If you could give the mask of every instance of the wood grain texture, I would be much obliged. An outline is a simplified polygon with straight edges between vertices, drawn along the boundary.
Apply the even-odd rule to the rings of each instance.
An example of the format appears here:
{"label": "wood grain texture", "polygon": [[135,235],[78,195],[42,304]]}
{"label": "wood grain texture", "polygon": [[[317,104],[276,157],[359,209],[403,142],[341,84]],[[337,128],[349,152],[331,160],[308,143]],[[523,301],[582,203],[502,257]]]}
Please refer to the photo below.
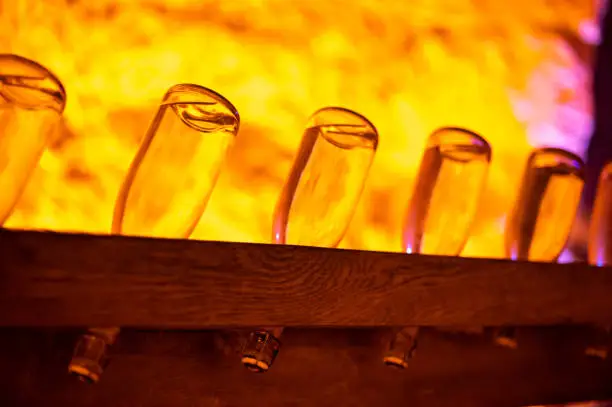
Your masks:
{"label": "wood grain texture", "polygon": [[549,329],[523,331],[520,350],[511,351],[494,347],[489,337],[443,334],[427,328],[422,331],[418,353],[408,369],[402,372],[383,366],[381,360],[383,333],[373,330],[310,330],[288,329],[283,337],[283,347],[272,370],[265,374],[253,374],[240,365],[236,348],[221,346],[224,342],[214,332],[161,332],[125,330],[115,348],[114,357],[98,385],[90,386],[76,381],[65,373],[77,332],[0,329],[0,404],[4,407],[41,406],[102,407],[166,406],[179,407],[187,406],[246,407],[255,405],[270,407],[404,406],[423,407],[514,407],[612,398],[612,367],[610,363],[582,357],[583,337],[570,329]]}
{"label": "wood grain texture", "polygon": [[1,230],[0,235],[0,326],[122,326],[168,328],[201,328],[271,326],[339,327],[489,325],[539,325],[577,323],[612,323],[612,271],[579,264],[566,265],[413,255],[286,246],[78,235]]}

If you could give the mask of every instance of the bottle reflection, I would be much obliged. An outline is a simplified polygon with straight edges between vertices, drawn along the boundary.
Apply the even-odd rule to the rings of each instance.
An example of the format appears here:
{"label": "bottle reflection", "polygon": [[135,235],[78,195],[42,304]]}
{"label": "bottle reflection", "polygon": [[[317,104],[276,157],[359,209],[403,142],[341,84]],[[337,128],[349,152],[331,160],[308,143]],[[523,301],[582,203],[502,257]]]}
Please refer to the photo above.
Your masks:
{"label": "bottle reflection", "polygon": [[[377,129],[364,117],[347,109],[330,107],[315,112],[310,118],[290,173],[276,206],[273,224],[272,239],[273,243],[327,247],[336,247],[344,237],[362,192],[378,143]],[[252,371],[261,372],[267,371],[272,364],[280,348],[280,343],[278,339],[282,332],[282,328],[264,328],[251,333],[243,350],[242,363]]]}
{"label": "bottle reflection", "polygon": [[61,82],[47,69],[35,62],[16,55],[8,54],[0,54],[0,188],[2,195],[0,202],[0,226],[4,223],[12,212],[53,133],[57,131],[66,103],[66,93]]}
{"label": "bottle reflection", "polygon": [[[121,188],[116,202],[112,228],[112,234],[119,234],[166,238],[189,238],[202,215],[219,174],[223,162],[239,128],[239,115],[231,103],[220,95],[208,89],[195,85],[176,85],[167,92],[138,151]],[[68,371],[86,382],[98,382],[108,360],[106,355],[108,346],[114,343],[119,332],[119,327],[92,328],[79,340]]]}
{"label": "bottle reflection", "polygon": [[[584,164],[578,156],[564,150],[553,148],[544,148],[533,151],[529,158],[523,176],[521,188],[513,209],[507,221],[505,236],[506,256],[513,260],[523,260],[547,262],[555,262],[562,252],[569,236],[577,211],[584,182]],[[516,329],[512,327],[501,327],[494,333],[495,343],[510,348],[517,348]]]}
{"label": "bottle reflection", "polygon": [[[588,260],[589,264],[601,267],[612,266],[612,162],[608,162],[604,167],[599,177],[595,199],[589,227],[588,250]],[[610,326],[601,326],[596,328],[596,334],[584,352],[588,355],[602,359],[606,359],[609,351],[610,333]]]}
{"label": "bottle reflection", "polygon": [[[403,231],[403,249],[410,254],[422,254],[456,256],[460,254],[469,237],[470,231],[486,181],[491,157],[491,149],[486,140],[477,134],[461,128],[441,128],[430,136],[421,162],[411,200],[407,211]],[[402,368],[406,367],[415,350],[418,331],[418,327],[406,327],[397,333],[384,357],[384,362],[388,365]]]}

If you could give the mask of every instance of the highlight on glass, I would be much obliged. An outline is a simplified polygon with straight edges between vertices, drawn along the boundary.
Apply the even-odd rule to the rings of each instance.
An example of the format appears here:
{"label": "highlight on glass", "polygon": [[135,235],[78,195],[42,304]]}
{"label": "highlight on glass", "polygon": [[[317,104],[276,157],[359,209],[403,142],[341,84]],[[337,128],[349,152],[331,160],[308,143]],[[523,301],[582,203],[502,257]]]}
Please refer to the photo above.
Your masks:
{"label": "highlight on glass", "polygon": [[[485,187],[492,153],[489,143],[481,136],[471,131],[455,127],[446,127],[436,130],[429,138],[420,165],[413,193],[407,209],[403,230],[403,248],[406,253],[452,256],[458,256],[463,249],[470,235],[470,229],[475,219],[479,203]],[[418,327],[406,327],[397,331],[383,358],[384,363],[392,367],[406,368],[416,349]]]}
{"label": "highlight on glass", "polygon": [[[556,148],[541,148],[533,151],[528,159],[517,199],[507,221],[505,233],[505,246],[507,259],[516,260],[548,262],[556,262],[566,245],[577,213],[584,182],[584,165],[580,157],[567,151]],[[501,327],[494,332],[494,340],[498,345],[514,349],[518,346],[515,327]]]}
{"label": "highlight on glass", "polygon": [[[328,107],[319,110],[310,117],[290,173],[282,190],[275,209],[272,232],[272,243],[326,247],[336,247],[344,237],[361,195],[378,145],[378,134],[374,125],[363,116],[347,109],[338,107]],[[256,372],[264,372],[269,369],[280,349],[279,337],[282,332],[282,327],[260,329],[250,333],[242,353],[242,363],[249,369]]]}
{"label": "highlight on glass", "polygon": [[[189,238],[204,211],[227,154],[239,129],[240,119],[237,110],[227,99],[213,91],[196,85],[180,84],[172,87],[166,94],[133,161],[117,198],[112,226],[112,234],[168,238]],[[116,327],[90,328],[79,340],[68,371],[84,381],[94,383],[98,381],[108,361],[107,348],[115,342],[120,330]]]}
{"label": "highlight on glass", "polygon": [[0,54],[0,189],[3,193],[0,202],[0,226],[4,223],[11,214],[18,200],[21,196],[50,139],[57,130],[66,104],[66,93],[64,87],[58,78],[46,68],[36,62],[14,54]]}
{"label": "highlight on glass", "polygon": [[[588,263],[595,266],[602,267],[608,267],[612,265],[612,162],[608,162],[604,167],[599,177],[595,199],[589,225],[588,248]],[[609,349],[611,326],[597,326],[596,331],[585,350],[586,355],[602,359],[608,358]]]}

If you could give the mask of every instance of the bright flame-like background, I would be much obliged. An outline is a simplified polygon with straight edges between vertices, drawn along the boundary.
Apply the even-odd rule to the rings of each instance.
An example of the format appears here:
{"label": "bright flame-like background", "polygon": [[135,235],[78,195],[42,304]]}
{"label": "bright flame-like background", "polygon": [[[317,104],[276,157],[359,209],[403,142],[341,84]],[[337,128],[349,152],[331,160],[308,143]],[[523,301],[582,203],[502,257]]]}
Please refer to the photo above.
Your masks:
{"label": "bright flame-like background", "polygon": [[68,92],[64,131],[49,148],[7,226],[102,233],[109,231],[115,197],[129,164],[165,90],[175,83],[191,82],[215,89],[233,102],[242,116],[241,132],[208,207],[193,237],[228,241],[269,242],[272,211],[310,113],[324,105],[342,105],[366,115],[378,127],[381,141],[366,190],[342,247],[395,251],[400,249],[400,226],[427,135],[437,127],[449,125],[466,127],[482,134],[493,145],[493,161],[482,211],[463,255],[502,257],[502,223],[517,191],[524,161],[532,146],[560,145],[583,156],[592,128],[590,45],[597,40],[597,5],[590,0],[516,0],[510,3],[494,0],[381,1],[377,0],[305,1],[264,0],[124,0],[70,1],[0,0],[0,52],[12,52],[38,61],[59,75]]}

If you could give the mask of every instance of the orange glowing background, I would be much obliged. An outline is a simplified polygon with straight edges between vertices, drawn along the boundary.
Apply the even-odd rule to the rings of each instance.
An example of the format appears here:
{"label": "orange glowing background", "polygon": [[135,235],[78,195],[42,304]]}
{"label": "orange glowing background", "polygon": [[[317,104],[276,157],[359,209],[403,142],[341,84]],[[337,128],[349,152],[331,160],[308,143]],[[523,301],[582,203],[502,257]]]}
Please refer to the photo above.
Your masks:
{"label": "orange glowing background", "polygon": [[516,194],[523,164],[531,146],[547,145],[564,146],[583,156],[592,126],[591,116],[589,42],[596,41],[598,6],[590,0],[516,0],[510,3],[497,0],[378,1],[190,0],[130,0],[67,1],[0,0],[0,52],[12,52],[38,61],[56,73],[69,93],[64,129],[48,149],[7,227],[108,233],[119,185],[165,90],[175,83],[192,82],[214,89],[232,101],[242,116],[241,132],[193,238],[248,242],[269,242],[272,212],[309,115],[321,106],[341,105],[366,115],[379,128],[380,146],[360,205],[344,242],[343,247],[396,251],[400,249],[400,226],[427,135],[441,125],[463,126],[480,133],[493,145],[493,162],[481,214],[463,255],[501,258],[503,220]]}

